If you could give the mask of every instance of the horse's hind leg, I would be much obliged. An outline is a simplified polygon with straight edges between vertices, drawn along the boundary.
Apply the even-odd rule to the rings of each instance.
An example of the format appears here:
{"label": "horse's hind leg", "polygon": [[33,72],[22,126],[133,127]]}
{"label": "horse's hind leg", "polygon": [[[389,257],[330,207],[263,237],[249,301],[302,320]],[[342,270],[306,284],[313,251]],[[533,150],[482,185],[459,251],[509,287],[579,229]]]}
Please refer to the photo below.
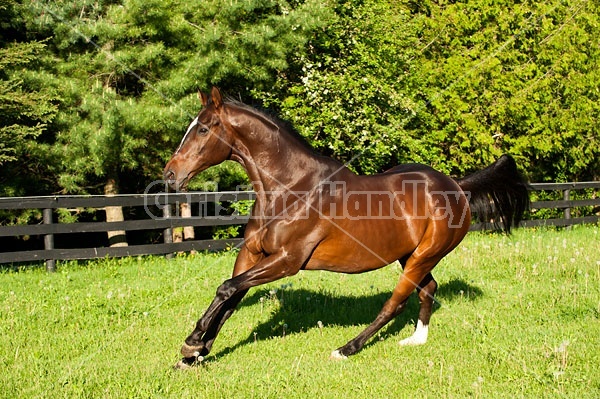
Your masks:
{"label": "horse's hind leg", "polygon": [[424,288],[419,286],[419,283],[426,280],[426,277],[437,263],[437,259],[434,261],[430,259],[424,260],[411,256],[406,263],[405,270],[393,292],[391,297],[384,305],[382,309],[374,321],[362,332],[355,338],[336,350],[331,355],[331,359],[343,359],[358,352],[371,337],[384,326],[404,310],[409,295],[417,288],[421,288],[422,293]]}
{"label": "horse's hind leg", "polygon": [[434,295],[437,289],[437,284],[432,275],[428,273],[418,286],[417,289],[420,305],[420,309],[416,329],[412,336],[404,339],[398,343],[401,345],[421,345],[426,343],[428,335],[428,328],[433,309],[434,299]]}
{"label": "horse's hind leg", "polygon": [[348,356],[353,355],[361,349],[369,338],[370,338],[397,315],[403,311],[406,304],[406,299],[399,302],[393,295],[384,305],[384,306],[374,321],[361,333],[357,337],[350,341],[345,345],[332,352],[331,359],[344,359]]}

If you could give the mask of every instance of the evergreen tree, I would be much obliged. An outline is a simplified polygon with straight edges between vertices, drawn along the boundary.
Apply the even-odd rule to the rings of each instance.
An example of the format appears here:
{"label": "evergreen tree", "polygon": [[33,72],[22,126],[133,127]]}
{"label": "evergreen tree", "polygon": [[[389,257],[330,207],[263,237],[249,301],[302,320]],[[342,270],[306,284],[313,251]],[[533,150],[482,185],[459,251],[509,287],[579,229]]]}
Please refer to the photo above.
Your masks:
{"label": "evergreen tree", "polygon": [[[557,1],[553,3],[476,0],[452,2],[362,0],[357,2],[335,1],[217,0],[184,2],[175,0],[95,0],[18,2],[14,0],[0,0],[0,97],[0,151],[2,195],[61,193],[103,193],[108,186],[120,192],[142,192],[148,183],[160,177],[161,169],[180,139],[185,127],[200,108],[195,93],[215,85],[247,102],[260,101],[275,108],[321,151],[350,162],[353,169],[370,174],[399,163],[419,161],[458,176],[489,163],[502,152],[512,152],[529,171],[533,180],[568,180],[598,178],[600,167],[598,127],[600,77],[598,73],[600,16],[597,2]],[[203,173],[196,184],[209,177],[228,189],[242,178],[240,168],[227,164]]]}
{"label": "evergreen tree", "polygon": [[31,63],[38,51],[43,48],[43,44],[36,42],[10,44],[0,50],[0,165],[13,161],[17,161],[29,141],[33,140],[43,133],[48,122],[52,120],[56,113],[56,105],[52,103],[53,97],[49,92],[32,91],[31,77],[27,70],[27,64]]}
{"label": "evergreen tree", "polygon": [[38,57],[44,52],[45,44],[38,41],[26,41],[22,33],[23,27],[19,23],[19,15],[16,1],[0,1],[0,78],[0,196],[12,196],[51,192],[56,183],[48,166],[50,162],[47,151],[40,151],[40,146],[49,139],[47,129],[56,116],[60,99],[54,86],[53,76],[39,69]]}
{"label": "evergreen tree", "polygon": [[260,86],[273,81],[278,72],[287,68],[287,59],[293,52],[299,52],[313,30],[324,23],[325,9],[316,1],[292,4],[282,1],[246,0],[240,1],[194,1],[190,2],[147,0],[101,1],[80,0],[75,2],[37,2],[29,8],[28,24],[52,45],[47,64],[55,63],[53,68],[62,80],[65,100],[58,118],[54,153],[62,159],[59,182],[66,192],[98,192],[107,181],[117,190],[120,183],[128,191],[142,192],[146,184],[160,177],[162,168],[181,137],[183,130],[199,109],[196,92],[217,84],[227,91],[245,92],[247,87]]}
{"label": "evergreen tree", "polygon": [[428,105],[420,133],[436,132],[430,145],[438,145],[452,171],[467,171],[490,162],[504,152],[509,152],[518,157],[519,164],[526,168],[534,181],[559,181],[597,178],[600,152],[599,122],[600,104],[598,100],[600,48],[596,45],[600,27],[598,2],[512,2],[469,1],[450,4],[440,7],[431,7],[433,17],[429,20],[432,42],[424,54],[419,81],[428,83],[421,86]]}
{"label": "evergreen tree", "polygon": [[257,97],[265,98],[297,126],[298,130],[324,152],[347,162],[357,171],[371,173],[401,162],[423,162],[453,175],[462,175],[489,163],[506,151],[516,155],[521,166],[528,170],[532,180],[572,180],[598,178],[600,145],[598,116],[600,109],[598,98],[600,48],[596,45],[600,27],[597,2],[528,2],[473,0],[458,2],[430,2],[365,0],[351,4],[340,0],[335,7],[337,20],[310,42],[311,53],[298,61],[297,74],[281,75],[276,93],[260,92]]}

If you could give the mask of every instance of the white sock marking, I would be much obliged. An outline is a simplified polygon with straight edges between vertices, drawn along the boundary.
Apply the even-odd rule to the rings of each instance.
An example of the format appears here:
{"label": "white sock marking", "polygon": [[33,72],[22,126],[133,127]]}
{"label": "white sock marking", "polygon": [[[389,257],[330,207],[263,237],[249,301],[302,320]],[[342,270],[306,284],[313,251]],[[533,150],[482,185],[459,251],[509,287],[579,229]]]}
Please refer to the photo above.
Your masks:
{"label": "white sock marking", "polygon": [[412,336],[402,340],[398,343],[403,346],[414,345],[421,345],[426,343],[428,336],[428,325],[424,325],[421,320],[418,320],[417,326],[415,331]]}
{"label": "white sock marking", "polygon": [[330,358],[332,360],[343,360],[347,359],[347,356],[344,355],[339,352],[339,350],[336,350],[331,353]]}

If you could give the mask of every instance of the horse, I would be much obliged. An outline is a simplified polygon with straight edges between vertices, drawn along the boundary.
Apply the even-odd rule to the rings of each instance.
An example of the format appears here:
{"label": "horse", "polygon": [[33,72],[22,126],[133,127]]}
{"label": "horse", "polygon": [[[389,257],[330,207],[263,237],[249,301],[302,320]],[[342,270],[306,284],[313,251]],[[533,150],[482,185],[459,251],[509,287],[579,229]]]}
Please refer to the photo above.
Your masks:
{"label": "horse", "polygon": [[164,168],[163,178],[172,190],[185,190],[190,179],[207,168],[227,160],[237,161],[244,167],[250,179],[256,198],[233,269],[232,277],[219,286],[212,301],[181,348],[182,358],[175,367],[185,368],[202,361],[209,353],[222,326],[251,288],[297,274],[301,270],[324,270],[343,273],[361,273],[371,271],[399,261],[403,269],[397,284],[373,322],[354,338],[331,353],[330,359],[344,359],[358,352],[373,335],[403,311],[411,293],[416,290],[420,304],[416,327],[412,336],[401,341],[400,345],[420,345],[426,343],[437,284],[431,273],[434,267],[463,240],[470,228],[472,213],[510,234],[511,227],[517,226],[529,204],[528,185],[518,170],[512,156],[504,155],[491,165],[462,179],[451,178],[426,165],[414,164],[401,165],[376,175],[357,175],[339,161],[319,154],[292,128],[278,118],[238,101],[224,98],[218,88],[213,87],[209,94],[198,92],[203,107],[188,127],[178,147]]}

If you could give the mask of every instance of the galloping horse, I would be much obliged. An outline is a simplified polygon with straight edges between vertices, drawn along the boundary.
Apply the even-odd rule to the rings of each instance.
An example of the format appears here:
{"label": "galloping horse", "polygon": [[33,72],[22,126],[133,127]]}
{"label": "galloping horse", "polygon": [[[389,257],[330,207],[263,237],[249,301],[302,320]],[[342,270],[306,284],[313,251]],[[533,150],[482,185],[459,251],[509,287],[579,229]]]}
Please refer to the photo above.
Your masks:
{"label": "galloping horse", "polygon": [[344,359],[360,350],[367,340],[403,310],[412,291],[417,290],[420,306],[417,325],[413,336],[399,342],[404,345],[425,344],[437,285],[431,273],[440,260],[457,246],[470,229],[472,211],[485,220],[492,220],[507,231],[518,224],[529,203],[527,184],[520,175],[512,158],[505,154],[490,166],[463,179],[455,180],[425,165],[413,164],[401,165],[378,175],[358,176],[338,161],[315,153],[301,137],[280,121],[240,102],[225,100],[218,89],[213,88],[210,95],[199,93],[203,108],[189,126],[179,146],[164,169],[164,178],[172,189],[183,190],[193,176],[209,167],[227,160],[238,161],[247,171],[257,196],[233,270],[233,276],[220,285],[214,299],[182,346],[183,358],[177,365],[183,367],[200,360],[209,353],[220,329],[250,288],[296,274],[301,270],[324,270],[346,273],[363,273],[399,261],[404,271],[391,295],[375,319],[363,332],[331,354],[332,359]]}

